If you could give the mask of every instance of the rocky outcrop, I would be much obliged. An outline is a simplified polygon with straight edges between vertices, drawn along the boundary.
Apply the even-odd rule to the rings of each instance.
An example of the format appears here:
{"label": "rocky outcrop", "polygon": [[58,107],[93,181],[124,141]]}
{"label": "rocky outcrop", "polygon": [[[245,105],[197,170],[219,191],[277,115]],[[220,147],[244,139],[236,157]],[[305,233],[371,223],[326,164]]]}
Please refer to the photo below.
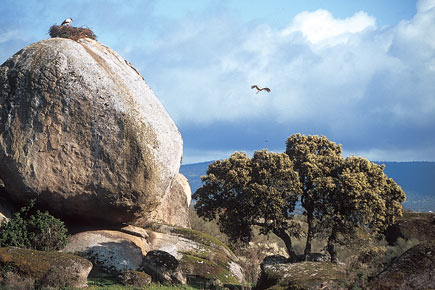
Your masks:
{"label": "rocky outcrop", "polygon": [[415,289],[413,290],[435,289],[435,242],[425,242],[410,249],[393,261],[391,265],[371,280],[368,288],[376,290],[396,290]]}
{"label": "rocky outcrop", "polygon": [[398,218],[395,224],[389,226],[385,232],[385,236],[388,243],[391,245],[395,244],[399,238],[406,240],[414,239],[418,239],[420,241],[431,241],[435,240],[435,214],[427,212],[413,212],[405,211],[402,217]]}
{"label": "rocky outcrop", "polygon": [[[30,277],[38,287],[53,287],[56,289],[68,287],[82,288],[87,286],[87,278],[92,268],[92,263],[84,259],[74,255],[55,252],[46,252],[17,248],[6,247],[8,248],[0,248],[0,267],[2,274],[10,271],[14,273],[19,273],[23,279]],[[13,288],[5,288],[8,289],[15,289]]]}
{"label": "rocky outcrop", "polygon": [[257,290],[270,289],[344,289],[339,286],[341,282],[345,280],[345,270],[343,265],[335,264],[327,262],[305,262],[289,263],[285,257],[279,256],[271,256],[265,258],[261,264],[261,272],[260,277],[255,288]]}
{"label": "rocky outcrop", "polygon": [[155,210],[167,197],[171,185],[179,169],[182,155],[182,138],[176,126],[152,91],[135,68],[112,50],[89,38],[75,41],[69,39],[51,38],[33,44],[21,50],[3,64],[0,69],[0,175],[11,198],[17,202],[24,202],[36,197],[37,203],[59,217],[68,220],[116,224],[127,223],[140,225],[152,221],[157,214]]}
{"label": "rocky outcrop", "polygon": [[207,285],[222,286],[226,284],[240,284],[245,281],[242,269],[238,262],[238,259],[226,245],[217,239],[204,233],[185,228],[165,226],[166,225],[154,225],[150,234],[152,248],[165,251],[176,257],[180,264],[181,271],[186,277],[190,281],[196,280],[196,284],[199,288],[203,288]]}
{"label": "rocky outcrop", "polygon": [[99,230],[97,231],[89,231],[76,234],[71,237],[66,246],[62,251],[66,253],[75,253],[91,261],[94,265],[106,272],[113,273],[119,273],[125,270],[135,270],[139,268],[149,248],[147,241],[143,238],[117,231],[105,230]]}
{"label": "rocky outcrop", "polygon": [[189,207],[190,205],[192,192],[188,181],[186,177],[179,173],[174,180],[169,192],[166,196],[163,201],[160,205],[155,211],[156,215],[154,216],[154,220],[166,223],[170,225],[183,227],[190,228],[189,213]]}
{"label": "rocky outcrop", "polygon": [[[175,258],[179,265],[176,271],[169,271],[181,284],[193,277],[202,278],[202,285],[209,284],[218,285],[244,283],[244,278],[242,268],[238,263],[238,259],[225,244],[210,236],[190,229],[154,224],[149,228],[128,227],[125,232],[104,230],[83,232],[73,235],[63,251],[66,252],[79,254],[92,261],[95,267],[107,272],[116,272],[120,273],[127,270],[146,270],[149,275],[157,277],[167,277],[171,276],[165,269],[169,268],[164,264],[154,263],[153,271],[145,267],[143,263],[147,254],[154,251],[165,252],[166,256]],[[156,274],[157,269],[163,269],[160,274]],[[171,277],[170,282],[176,282]]]}

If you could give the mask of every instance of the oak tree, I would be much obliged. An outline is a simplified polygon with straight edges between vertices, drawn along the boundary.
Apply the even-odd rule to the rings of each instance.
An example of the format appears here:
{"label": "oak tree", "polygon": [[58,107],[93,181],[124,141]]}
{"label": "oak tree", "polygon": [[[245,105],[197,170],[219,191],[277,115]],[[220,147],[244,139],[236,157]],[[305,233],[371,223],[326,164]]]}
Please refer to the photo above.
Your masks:
{"label": "oak tree", "polygon": [[343,161],[341,145],[335,143],[329,140],[325,136],[294,134],[287,139],[286,146],[286,151],[294,165],[294,169],[298,172],[302,188],[302,193],[300,201],[307,219],[308,228],[304,256],[305,260],[308,260],[311,254],[311,243],[317,232],[316,220],[318,220],[323,213],[322,209],[325,205],[325,189],[315,181],[321,178],[331,176],[336,169]]}
{"label": "oak tree", "polygon": [[381,231],[394,222],[396,217],[402,214],[402,203],[405,199],[405,193],[395,182],[384,173],[384,167],[360,157],[350,157],[343,159],[341,146],[322,136],[307,136],[296,133],[288,138],[286,152],[293,161],[295,170],[299,173],[302,188],[301,203],[307,218],[308,230],[304,255],[307,260],[311,253],[311,241],[318,234],[327,237],[327,248],[333,262],[337,261],[336,243],[341,239],[352,237],[359,230],[371,231],[373,233]]}
{"label": "oak tree", "polygon": [[351,156],[347,158],[335,171],[333,175],[319,178],[316,182],[321,189],[322,187],[325,193],[324,207],[318,209],[322,214],[319,220],[320,227],[328,236],[327,248],[333,262],[337,261],[336,243],[341,239],[349,240],[355,235],[357,230],[373,233],[383,232],[387,226],[394,223],[396,218],[402,215],[402,205],[406,197],[404,192],[396,182],[384,173],[385,166],[376,164],[364,158]]}
{"label": "oak tree", "polygon": [[395,221],[402,213],[402,203],[405,199],[405,193],[395,182],[384,173],[384,167],[360,157],[343,158],[341,145],[335,143],[322,136],[308,136],[296,134],[289,137],[286,144],[286,153],[274,153],[264,150],[255,152],[253,157],[249,158],[243,153],[234,153],[230,158],[210,164],[206,176],[202,176],[203,186],[198,189],[192,198],[197,200],[195,207],[199,216],[209,220],[217,219],[220,230],[229,236],[230,240],[246,242],[251,240],[253,226],[259,226],[261,234],[273,233],[283,240],[290,258],[295,261],[296,257],[292,244],[292,237],[300,237],[302,231],[300,225],[292,218],[297,201],[301,202],[308,225],[306,244],[304,254],[305,260],[310,258],[312,240],[317,236],[327,238],[327,248],[331,256],[331,261],[337,261],[336,243],[349,238],[358,231],[362,230],[372,233],[380,232]]}
{"label": "oak tree", "polygon": [[216,161],[209,165],[206,176],[201,177],[204,184],[195,193],[193,198],[197,200],[195,208],[199,216],[209,220],[217,219],[221,231],[227,234],[231,241],[249,242],[252,237],[253,226],[258,226],[262,235],[273,233],[284,241],[290,259],[295,260],[296,256],[292,244],[291,237],[300,237],[301,229],[299,224],[293,220],[293,212],[300,193],[301,187],[298,176],[289,157],[284,153],[274,153],[263,150],[255,152],[252,158],[247,157],[244,153],[235,152],[231,157],[222,161]]}

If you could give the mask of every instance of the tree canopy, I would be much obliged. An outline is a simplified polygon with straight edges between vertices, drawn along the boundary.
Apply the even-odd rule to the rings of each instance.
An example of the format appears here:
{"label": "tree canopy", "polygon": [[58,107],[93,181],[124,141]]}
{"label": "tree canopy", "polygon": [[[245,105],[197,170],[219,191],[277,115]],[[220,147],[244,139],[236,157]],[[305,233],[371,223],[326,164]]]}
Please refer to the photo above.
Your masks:
{"label": "tree canopy", "polygon": [[[307,234],[306,245],[304,253],[305,259],[309,259],[311,252],[311,244],[316,232],[319,227],[316,228],[315,221],[325,212],[324,210],[327,191],[326,190],[336,169],[343,161],[341,145],[332,142],[323,136],[294,134],[287,139],[286,146],[286,152],[295,165],[295,170],[299,173],[299,177],[302,185],[301,203],[307,218],[308,229]],[[323,179],[323,183],[318,182]]]}
{"label": "tree canopy", "polygon": [[301,230],[299,224],[293,221],[293,212],[300,193],[300,185],[297,173],[293,170],[293,165],[289,157],[284,153],[274,153],[263,150],[255,152],[253,157],[249,158],[243,153],[236,152],[229,158],[222,161],[215,161],[207,168],[207,175],[202,177],[204,185],[196,191],[193,198],[197,200],[195,208],[199,216],[209,220],[218,218],[218,223],[222,232],[226,233],[232,241],[249,242],[252,237],[252,226],[259,226],[262,234],[274,233],[284,241],[290,257],[295,257],[290,236],[299,236]]}
{"label": "tree canopy", "polygon": [[390,178],[385,175],[383,167],[360,157],[343,158],[341,145],[332,142],[323,136],[308,136],[297,134],[288,137],[286,153],[275,153],[264,150],[255,152],[251,159],[243,153],[235,152],[230,158],[213,162],[208,168],[206,176],[202,176],[203,186],[198,189],[192,198],[197,200],[195,207],[199,216],[209,220],[218,219],[220,230],[229,236],[230,240],[246,242],[252,240],[252,226],[259,226],[261,234],[273,233],[284,240],[290,259],[296,260],[296,256],[292,244],[292,237],[301,237],[301,225],[293,219],[296,204],[299,200],[307,219],[308,228],[304,258],[309,259],[311,252],[311,241],[318,235],[328,238],[327,248],[333,262],[337,260],[335,245],[339,240],[350,236],[358,229],[373,232],[380,232],[395,221],[396,217],[402,214],[402,202],[406,199],[403,190]]}
{"label": "tree canopy", "polygon": [[327,246],[332,261],[336,261],[336,255],[335,244],[340,238],[345,240],[354,236],[357,229],[376,233],[384,231],[388,225],[394,223],[396,217],[402,215],[402,207],[401,203],[405,200],[405,193],[392,179],[387,177],[384,172],[384,167],[376,164],[364,158],[352,156],[345,159],[341,164],[337,164],[337,166],[331,175],[318,178],[316,181],[317,186],[323,190],[324,200],[317,209],[316,222],[319,224],[318,229],[329,238]]}

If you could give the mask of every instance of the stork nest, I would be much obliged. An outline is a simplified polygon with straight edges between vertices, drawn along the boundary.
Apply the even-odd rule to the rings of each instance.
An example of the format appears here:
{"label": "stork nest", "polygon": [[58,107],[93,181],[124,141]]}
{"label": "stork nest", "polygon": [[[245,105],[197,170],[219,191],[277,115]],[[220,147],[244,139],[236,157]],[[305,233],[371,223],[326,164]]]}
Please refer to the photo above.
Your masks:
{"label": "stork nest", "polygon": [[96,35],[88,28],[80,28],[67,25],[60,26],[56,25],[54,25],[50,27],[49,32],[50,37],[54,38],[55,37],[68,38],[76,41],[83,38],[89,38],[95,40],[96,40]]}

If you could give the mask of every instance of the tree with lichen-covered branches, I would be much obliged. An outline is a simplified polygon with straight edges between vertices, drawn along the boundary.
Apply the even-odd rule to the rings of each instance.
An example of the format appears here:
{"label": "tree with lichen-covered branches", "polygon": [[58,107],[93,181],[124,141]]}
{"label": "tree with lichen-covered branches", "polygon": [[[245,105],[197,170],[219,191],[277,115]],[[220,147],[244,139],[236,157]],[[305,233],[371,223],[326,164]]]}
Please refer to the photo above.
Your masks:
{"label": "tree with lichen-covered branches", "polygon": [[289,157],[284,153],[274,153],[263,150],[255,152],[253,157],[249,158],[243,153],[236,152],[229,158],[222,161],[216,161],[209,165],[206,176],[201,177],[204,184],[195,193],[193,198],[197,200],[195,208],[199,216],[209,220],[217,219],[221,231],[228,235],[231,241],[240,241],[246,243],[252,239],[252,232],[253,226],[258,226],[262,235],[273,233],[283,240],[291,260],[295,260],[296,256],[292,244],[291,237],[299,237],[301,233],[301,226],[293,220],[293,212],[300,193],[301,187],[298,176]]}

